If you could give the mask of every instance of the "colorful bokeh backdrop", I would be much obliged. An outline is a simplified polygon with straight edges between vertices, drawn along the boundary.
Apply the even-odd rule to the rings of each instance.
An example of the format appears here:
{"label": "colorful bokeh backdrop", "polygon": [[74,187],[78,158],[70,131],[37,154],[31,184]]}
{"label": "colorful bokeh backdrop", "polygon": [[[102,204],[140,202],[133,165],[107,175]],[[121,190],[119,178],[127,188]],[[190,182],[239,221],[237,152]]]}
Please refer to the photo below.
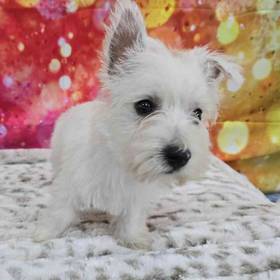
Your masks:
{"label": "colorful bokeh backdrop", "polygon": [[[222,87],[222,104],[220,117],[217,124],[211,129],[214,153],[251,179],[253,183],[266,192],[280,190],[280,0],[136,0],[142,9],[149,34],[164,41],[172,48],[185,49],[200,45],[208,44],[210,48],[220,50],[236,57],[237,61],[244,67],[245,81],[241,88],[227,82]],[[96,74],[99,68],[98,52],[101,48],[104,31],[103,23],[108,21],[108,15],[115,0],[0,0],[0,148],[25,148],[48,147],[51,134],[55,121],[62,112],[75,104],[94,99],[98,94],[99,86]]]}

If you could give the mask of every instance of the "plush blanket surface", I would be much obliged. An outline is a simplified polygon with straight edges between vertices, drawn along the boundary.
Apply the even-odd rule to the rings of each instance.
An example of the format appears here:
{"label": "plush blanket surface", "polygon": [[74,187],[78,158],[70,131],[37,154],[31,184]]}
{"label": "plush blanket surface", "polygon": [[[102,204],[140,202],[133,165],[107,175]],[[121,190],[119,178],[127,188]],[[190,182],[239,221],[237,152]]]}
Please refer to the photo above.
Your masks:
{"label": "plush blanket surface", "polygon": [[49,197],[48,190],[52,175],[47,150],[15,151],[0,151],[0,280],[21,279],[50,279],[54,280],[65,279],[95,279],[99,280],[114,279],[134,280],[143,279],[193,279],[280,279],[280,205],[270,202],[244,178],[214,157],[210,170],[201,181],[188,183],[186,186],[174,189],[170,195],[156,204],[148,220],[148,224],[154,241],[152,251],[139,251],[125,248],[119,245],[110,234],[108,223],[84,223],[67,231],[63,237],[41,243],[34,243],[31,238],[39,211],[47,206]]}

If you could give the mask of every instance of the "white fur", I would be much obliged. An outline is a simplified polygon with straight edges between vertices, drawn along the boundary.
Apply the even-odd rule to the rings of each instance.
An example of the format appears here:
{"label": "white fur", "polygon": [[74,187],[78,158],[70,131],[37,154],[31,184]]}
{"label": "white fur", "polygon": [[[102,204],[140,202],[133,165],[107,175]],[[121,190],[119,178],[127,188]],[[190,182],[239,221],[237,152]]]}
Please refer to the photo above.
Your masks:
{"label": "white fur", "polygon": [[[149,238],[145,223],[146,213],[151,202],[157,199],[175,184],[182,184],[187,180],[199,177],[207,167],[210,143],[207,127],[208,123],[214,121],[217,115],[218,99],[218,86],[221,76],[213,78],[211,71],[218,67],[224,75],[241,82],[243,81],[238,68],[227,56],[209,52],[206,48],[198,48],[182,52],[167,49],[161,42],[150,38],[146,32],[141,14],[136,4],[128,0],[123,0],[118,2],[106,35],[103,51],[103,65],[100,76],[103,86],[104,97],[72,108],[61,116],[56,125],[52,140],[52,162],[55,176],[51,192],[53,201],[41,218],[34,237],[38,241],[60,236],[71,224],[78,223],[82,212],[91,210],[106,211],[115,217],[112,226],[115,237],[130,246],[145,247],[149,246]],[[167,174],[168,168],[161,155],[162,148],[170,144],[177,144],[191,151],[192,157],[186,166],[171,174]],[[150,97],[156,98],[160,105],[159,110],[147,117],[141,118],[135,113],[134,102]],[[193,110],[199,107],[203,110],[203,119],[198,125],[194,123]]]}

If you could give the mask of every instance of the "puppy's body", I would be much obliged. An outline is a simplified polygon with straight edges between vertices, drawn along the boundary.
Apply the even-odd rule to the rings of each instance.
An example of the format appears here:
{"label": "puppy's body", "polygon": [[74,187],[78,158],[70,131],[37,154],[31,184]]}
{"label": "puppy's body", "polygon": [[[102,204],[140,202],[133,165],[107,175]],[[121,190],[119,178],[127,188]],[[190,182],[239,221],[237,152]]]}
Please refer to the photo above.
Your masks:
{"label": "puppy's body", "polygon": [[146,215],[145,211],[153,200],[171,186],[152,182],[140,183],[128,172],[124,172],[122,164],[113,149],[112,138],[106,124],[110,118],[110,105],[105,101],[94,101],[73,107],[61,116],[56,125],[52,140],[52,164],[54,172],[54,182],[51,188],[51,194],[54,199],[43,219],[44,225],[41,225],[41,231],[37,233],[36,239],[43,240],[54,237],[60,234],[71,224],[79,223],[80,213],[94,210],[106,212],[118,218],[114,222],[114,233],[119,239],[124,240],[129,244],[144,246],[148,241],[145,231],[145,221]]}
{"label": "puppy's body", "polygon": [[169,50],[160,42],[149,37],[145,30],[142,16],[136,5],[129,0],[118,1],[116,9],[112,17],[111,27],[107,31],[103,55],[103,65],[101,71],[102,92],[108,97],[74,107],[62,115],[56,125],[52,140],[52,160],[55,176],[51,191],[52,201],[50,206],[43,216],[35,235],[35,240],[43,240],[58,236],[70,225],[78,222],[81,213],[90,210],[106,211],[115,217],[112,225],[114,236],[130,246],[145,247],[149,246],[149,239],[145,223],[146,213],[150,202],[154,201],[167,191],[172,185],[185,182],[189,179],[198,178],[206,169],[210,152],[210,142],[207,127],[208,123],[216,119],[218,104],[218,85],[222,77],[227,76],[238,82],[242,81],[238,67],[225,56],[209,52],[205,47],[183,52]]}

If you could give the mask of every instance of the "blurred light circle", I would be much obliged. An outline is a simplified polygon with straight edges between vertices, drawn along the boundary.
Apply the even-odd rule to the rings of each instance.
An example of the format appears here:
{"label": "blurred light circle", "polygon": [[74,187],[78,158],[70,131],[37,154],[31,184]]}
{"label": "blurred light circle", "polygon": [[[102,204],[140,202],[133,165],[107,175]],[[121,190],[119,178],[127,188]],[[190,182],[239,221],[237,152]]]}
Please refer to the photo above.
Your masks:
{"label": "blurred light circle", "polygon": [[234,155],[239,154],[248,145],[249,141],[249,130],[247,124],[244,122],[235,121],[231,122],[232,121],[226,121],[228,122],[224,122],[223,126],[218,135],[218,146],[221,151],[227,154]]}
{"label": "blurred light circle", "polygon": [[262,58],[257,61],[256,62],[253,67],[252,72],[253,75],[256,80],[263,80],[267,78],[271,73],[272,69],[272,65],[271,60],[270,60],[266,58]]}
{"label": "blurred light circle", "polygon": [[227,45],[233,42],[238,38],[240,31],[239,24],[235,18],[234,16],[231,16],[226,19],[226,20],[221,22],[218,28],[217,33],[217,38],[219,42],[223,45]]}

